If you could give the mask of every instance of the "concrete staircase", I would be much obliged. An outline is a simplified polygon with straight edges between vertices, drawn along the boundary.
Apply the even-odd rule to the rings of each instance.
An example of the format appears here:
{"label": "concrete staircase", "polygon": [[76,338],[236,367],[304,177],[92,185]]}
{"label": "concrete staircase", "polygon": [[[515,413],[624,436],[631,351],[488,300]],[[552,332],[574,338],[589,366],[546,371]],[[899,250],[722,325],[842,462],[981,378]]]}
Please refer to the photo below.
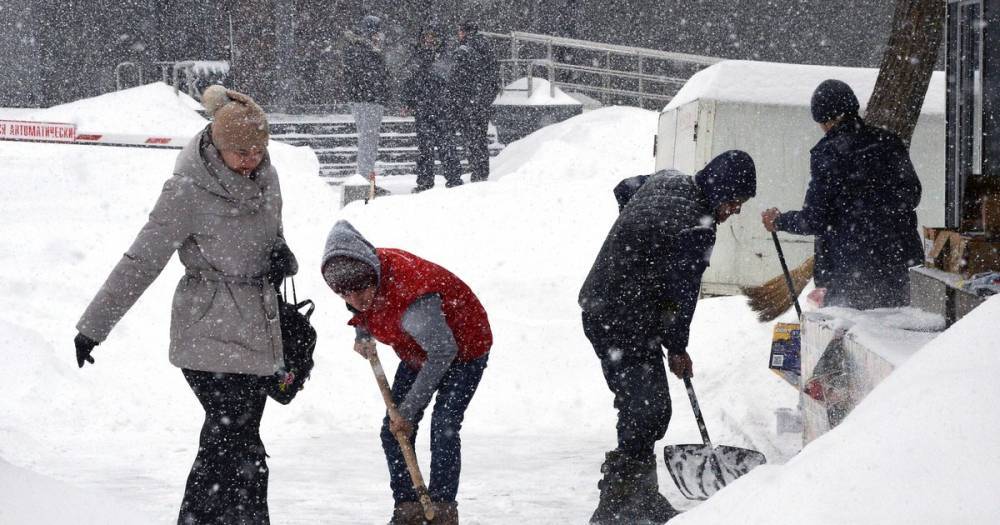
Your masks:
{"label": "concrete staircase", "polygon": [[[320,162],[320,176],[333,186],[338,186],[356,172],[357,150],[357,131],[352,115],[269,115],[271,139],[297,146],[308,146],[314,150]],[[414,119],[410,117],[386,116],[381,123],[379,151],[376,163],[376,170],[380,176],[415,176],[418,153]],[[502,147],[496,141],[495,131],[491,128],[491,155],[495,155]]]}

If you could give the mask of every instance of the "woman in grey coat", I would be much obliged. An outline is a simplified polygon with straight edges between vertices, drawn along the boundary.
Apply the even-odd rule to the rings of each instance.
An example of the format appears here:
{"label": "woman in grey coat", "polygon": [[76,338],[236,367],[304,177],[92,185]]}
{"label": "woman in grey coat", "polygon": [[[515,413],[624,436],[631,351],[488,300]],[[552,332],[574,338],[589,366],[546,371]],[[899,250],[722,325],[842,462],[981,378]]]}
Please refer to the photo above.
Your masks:
{"label": "woman in grey coat", "polygon": [[258,429],[266,399],[262,378],[272,376],[284,365],[277,299],[273,286],[297,271],[297,262],[283,241],[281,213],[282,201],[277,174],[267,157],[268,127],[264,111],[247,95],[212,85],[203,95],[203,103],[214,120],[179,153],[173,176],[166,182],[148,221],[79,320],[75,342],[79,367],[95,361],[90,354],[159,274],[176,250],[186,270],[174,293],[170,333],[170,362],[180,369],[206,412],[198,454],[189,475],[178,523],[206,523],[268,524],[269,520],[266,498],[268,471]]}

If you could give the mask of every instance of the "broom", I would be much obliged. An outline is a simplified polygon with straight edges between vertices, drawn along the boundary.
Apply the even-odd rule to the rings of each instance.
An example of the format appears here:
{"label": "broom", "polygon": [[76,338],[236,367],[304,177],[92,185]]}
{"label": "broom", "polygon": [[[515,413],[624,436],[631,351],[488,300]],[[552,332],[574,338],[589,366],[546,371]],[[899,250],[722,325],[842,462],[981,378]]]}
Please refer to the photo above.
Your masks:
{"label": "broom", "polygon": [[784,274],[780,274],[758,286],[741,288],[742,293],[748,298],[748,304],[753,311],[757,313],[758,319],[762,322],[772,321],[790,308],[793,304],[793,298],[798,295],[813,276],[814,266],[814,257],[809,257],[805,262],[790,271],[791,277],[795,290],[795,294],[790,294]]}

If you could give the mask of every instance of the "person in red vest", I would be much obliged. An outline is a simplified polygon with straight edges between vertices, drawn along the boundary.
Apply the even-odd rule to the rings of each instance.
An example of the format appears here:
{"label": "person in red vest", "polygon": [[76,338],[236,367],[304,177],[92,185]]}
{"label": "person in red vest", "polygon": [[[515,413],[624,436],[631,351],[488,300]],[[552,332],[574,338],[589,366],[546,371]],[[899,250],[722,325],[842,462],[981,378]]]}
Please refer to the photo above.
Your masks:
{"label": "person in red vest", "polygon": [[349,222],[341,220],[334,225],[328,237],[322,264],[322,272],[326,283],[344,300],[354,316],[349,322],[356,330],[355,351],[367,358],[375,349],[374,340],[392,347],[401,361],[392,383],[392,395],[401,419],[393,420],[387,415],[383,423],[381,437],[390,473],[390,483],[395,503],[391,524],[423,523],[422,511],[394,433],[404,429],[414,441],[418,424],[435,391],[436,395],[431,424],[431,464],[428,491],[436,506],[436,523],[458,523],[456,498],[461,464],[461,441],[459,435],[465,412],[480,382],[492,343],[492,334],[486,311],[472,290],[459,278],[444,268],[400,249],[375,248]]}

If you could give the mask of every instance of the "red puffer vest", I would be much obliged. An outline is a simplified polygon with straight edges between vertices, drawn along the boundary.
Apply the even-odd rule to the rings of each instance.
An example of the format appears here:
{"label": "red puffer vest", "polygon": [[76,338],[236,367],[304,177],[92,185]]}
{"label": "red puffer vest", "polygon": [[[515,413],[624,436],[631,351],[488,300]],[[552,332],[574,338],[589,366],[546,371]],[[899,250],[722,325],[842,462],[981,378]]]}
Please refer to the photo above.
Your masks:
{"label": "red puffer vest", "polygon": [[488,353],[492,344],[492,335],[486,311],[470,288],[456,276],[442,267],[399,249],[379,248],[375,250],[380,262],[381,275],[372,308],[358,314],[349,321],[350,326],[362,325],[379,341],[392,347],[400,359],[414,368],[420,368],[428,355],[402,328],[401,322],[404,313],[411,303],[422,296],[433,293],[440,294],[446,322],[452,331],[458,346],[457,362],[469,362]]}

